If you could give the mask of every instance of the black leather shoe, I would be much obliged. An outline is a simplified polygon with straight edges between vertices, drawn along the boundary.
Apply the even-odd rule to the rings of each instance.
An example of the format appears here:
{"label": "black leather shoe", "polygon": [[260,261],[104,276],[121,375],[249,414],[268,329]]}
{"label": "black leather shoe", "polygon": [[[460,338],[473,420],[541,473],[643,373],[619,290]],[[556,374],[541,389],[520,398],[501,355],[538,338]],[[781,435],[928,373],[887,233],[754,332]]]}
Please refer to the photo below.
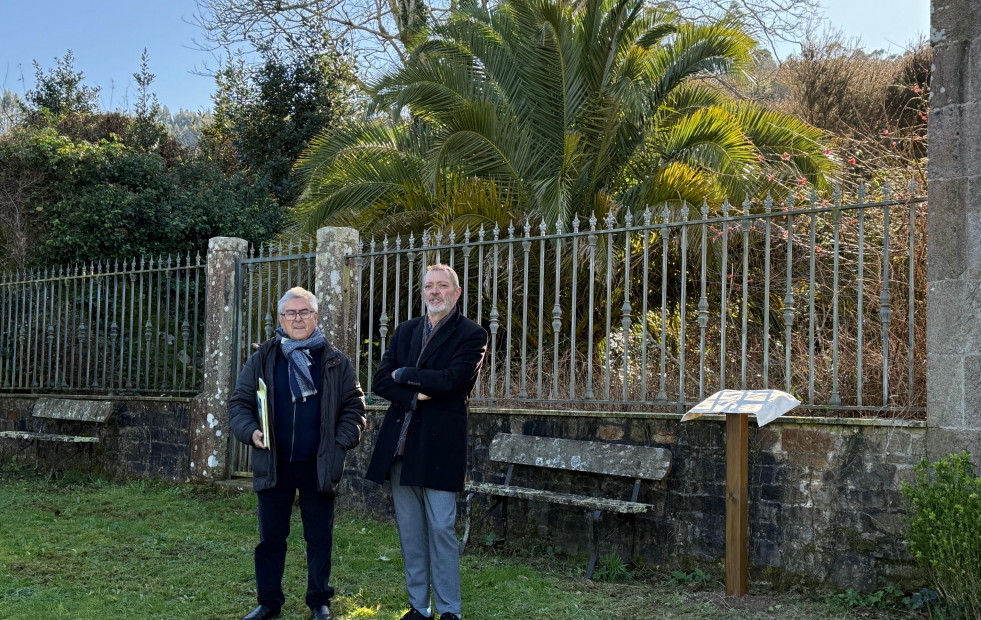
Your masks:
{"label": "black leather shoe", "polygon": [[326,605],[321,605],[317,607],[311,607],[312,616],[313,620],[332,620],[333,617],[328,606]]}
{"label": "black leather shoe", "polygon": [[410,611],[405,614],[400,620],[433,620],[433,616],[425,616],[420,612],[414,608],[410,608]]}
{"label": "black leather shoe", "polygon": [[251,612],[242,619],[245,620],[266,620],[276,618],[280,616],[280,610],[273,610],[263,605],[259,605]]}

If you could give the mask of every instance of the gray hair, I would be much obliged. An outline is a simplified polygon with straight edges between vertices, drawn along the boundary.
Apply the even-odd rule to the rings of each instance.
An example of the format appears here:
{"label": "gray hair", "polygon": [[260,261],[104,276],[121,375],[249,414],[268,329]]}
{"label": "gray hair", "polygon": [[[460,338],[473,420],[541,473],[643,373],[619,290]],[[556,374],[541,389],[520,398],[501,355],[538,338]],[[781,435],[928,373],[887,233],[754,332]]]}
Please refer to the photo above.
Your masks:
{"label": "gray hair", "polygon": [[423,289],[425,282],[425,277],[432,271],[443,271],[448,274],[454,286],[454,289],[460,289],[459,277],[455,270],[447,264],[439,263],[427,266],[426,272],[423,276]]}
{"label": "gray hair", "polygon": [[288,290],[278,302],[278,313],[283,314],[285,303],[291,299],[296,298],[301,298],[307,301],[310,307],[314,312],[318,312],[318,303],[315,295],[302,287],[297,286]]}

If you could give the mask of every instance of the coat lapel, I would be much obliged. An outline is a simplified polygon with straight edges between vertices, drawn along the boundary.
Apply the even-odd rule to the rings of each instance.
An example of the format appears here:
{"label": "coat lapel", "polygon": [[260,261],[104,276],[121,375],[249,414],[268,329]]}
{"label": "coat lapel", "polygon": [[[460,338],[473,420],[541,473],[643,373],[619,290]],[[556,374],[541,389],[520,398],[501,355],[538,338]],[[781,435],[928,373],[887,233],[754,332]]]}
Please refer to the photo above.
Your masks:
{"label": "coat lapel", "polygon": [[407,349],[408,353],[402,360],[398,360],[399,365],[404,366],[415,366],[421,351],[422,343],[423,321],[425,321],[425,315],[416,320],[410,329],[406,330],[409,341]]}

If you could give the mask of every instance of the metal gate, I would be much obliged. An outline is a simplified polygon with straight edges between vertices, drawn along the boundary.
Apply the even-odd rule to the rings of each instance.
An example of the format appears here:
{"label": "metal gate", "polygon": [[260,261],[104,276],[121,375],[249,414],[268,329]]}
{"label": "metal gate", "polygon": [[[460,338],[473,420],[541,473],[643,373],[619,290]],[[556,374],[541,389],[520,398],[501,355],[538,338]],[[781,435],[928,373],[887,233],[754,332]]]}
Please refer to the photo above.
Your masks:
{"label": "metal gate", "polygon": [[[278,301],[286,290],[295,286],[301,286],[315,293],[315,271],[316,253],[312,239],[282,244],[272,244],[250,252],[250,256],[236,260],[235,321],[235,337],[233,357],[233,384],[246,359],[258,348],[259,344],[272,337],[278,324]],[[241,443],[229,435],[229,470],[232,476],[251,476],[251,448]]]}

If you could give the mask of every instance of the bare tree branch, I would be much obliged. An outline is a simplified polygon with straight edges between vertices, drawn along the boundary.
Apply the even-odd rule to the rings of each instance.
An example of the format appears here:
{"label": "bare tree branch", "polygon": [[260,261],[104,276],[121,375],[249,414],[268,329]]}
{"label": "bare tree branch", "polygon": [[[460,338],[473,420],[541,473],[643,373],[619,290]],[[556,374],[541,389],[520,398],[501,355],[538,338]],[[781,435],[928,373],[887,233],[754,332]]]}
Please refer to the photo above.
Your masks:
{"label": "bare tree branch", "polygon": [[44,176],[40,172],[24,170],[17,171],[9,170],[0,175],[0,270],[6,271],[22,269],[27,265],[28,254],[35,241],[34,234],[37,223],[37,214],[29,211],[29,203],[36,192],[35,186],[40,186]]}
{"label": "bare tree branch", "polygon": [[819,0],[677,0],[670,2],[683,16],[697,20],[717,19],[726,16],[739,18],[745,26],[749,34],[769,49],[775,58],[779,58],[777,44],[783,42],[802,42],[812,34],[823,17],[823,12]]}
{"label": "bare tree branch", "polygon": [[282,0],[197,0],[197,12],[190,22],[202,29],[203,41],[195,43],[203,50],[231,49],[244,44],[252,47],[267,46],[302,53],[307,41],[328,34],[356,59],[361,77],[368,77],[404,59],[407,44],[429,21],[443,17],[450,8],[451,0],[434,0],[428,3],[423,0],[299,0],[291,2]]}
{"label": "bare tree branch", "polygon": [[[244,44],[253,47],[266,46],[301,54],[309,41],[320,38],[326,33],[354,58],[361,79],[369,79],[386,69],[405,60],[407,47],[423,28],[441,22],[455,4],[454,0],[197,0],[197,12],[191,22],[201,28],[204,40],[197,45],[206,50],[228,50]],[[822,11],[818,0],[674,0],[663,2],[652,2],[673,7],[685,17],[698,20],[713,20],[723,17],[736,17],[745,25],[751,35],[767,47],[777,58],[776,45],[781,42],[795,42],[805,40],[821,19]],[[493,5],[496,0],[480,0],[483,6]]]}

